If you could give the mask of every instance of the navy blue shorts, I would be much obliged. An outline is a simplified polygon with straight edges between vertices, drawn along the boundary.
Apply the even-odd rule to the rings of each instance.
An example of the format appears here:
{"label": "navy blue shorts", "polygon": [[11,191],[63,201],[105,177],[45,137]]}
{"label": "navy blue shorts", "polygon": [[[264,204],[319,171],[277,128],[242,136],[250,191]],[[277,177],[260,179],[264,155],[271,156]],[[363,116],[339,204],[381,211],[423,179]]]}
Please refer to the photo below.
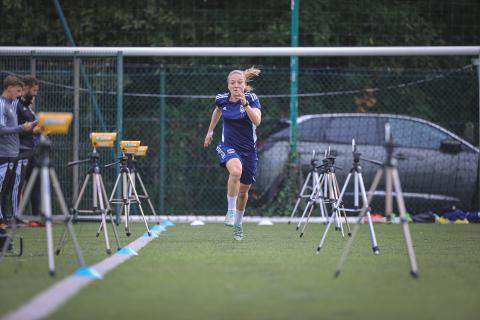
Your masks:
{"label": "navy blue shorts", "polygon": [[243,184],[248,185],[255,183],[255,177],[257,165],[257,160],[258,160],[256,152],[238,152],[233,148],[226,146],[221,142],[216,149],[219,159],[219,165],[226,168],[226,164],[230,159],[237,158],[241,161],[242,165],[242,174],[239,181]]}

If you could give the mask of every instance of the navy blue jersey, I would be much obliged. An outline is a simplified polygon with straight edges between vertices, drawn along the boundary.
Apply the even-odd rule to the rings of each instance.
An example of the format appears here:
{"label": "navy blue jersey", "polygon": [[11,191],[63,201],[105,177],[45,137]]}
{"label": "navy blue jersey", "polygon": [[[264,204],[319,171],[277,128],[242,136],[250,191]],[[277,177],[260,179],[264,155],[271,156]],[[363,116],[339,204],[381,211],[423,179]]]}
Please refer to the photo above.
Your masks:
{"label": "navy blue jersey", "polygon": [[[233,148],[238,151],[242,151],[247,152],[256,151],[255,142],[256,144],[256,126],[252,123],[240,101],[234,102],[229,101],[230,93],[226,93],[217,95],[215,101],[216,106],[218,107],[222,114],[223,127],[222,136],[222,142],[226,145]],[[251,107],[260,109],[261,107],[258,97],[254,93],[248,92],[244,94],[248,102]]]}

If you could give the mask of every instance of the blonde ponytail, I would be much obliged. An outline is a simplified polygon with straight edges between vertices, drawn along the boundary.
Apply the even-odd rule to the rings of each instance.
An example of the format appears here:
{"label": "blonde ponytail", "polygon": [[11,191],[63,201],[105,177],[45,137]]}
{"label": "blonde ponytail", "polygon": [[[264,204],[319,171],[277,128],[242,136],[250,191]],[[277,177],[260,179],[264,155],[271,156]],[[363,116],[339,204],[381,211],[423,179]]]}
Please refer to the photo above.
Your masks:
{"label": "blonde ponytail", "polygon": [[[245,70],[244,70],[243,74],[244,72],[245,79],[247,83],[249,82],[251,78],[258,76],[261,72],[260,69],[258,69],[253,66],[252,67]],[[253,89],[253,87],[247,84],[246,87],[246,91],[252,91]]]}

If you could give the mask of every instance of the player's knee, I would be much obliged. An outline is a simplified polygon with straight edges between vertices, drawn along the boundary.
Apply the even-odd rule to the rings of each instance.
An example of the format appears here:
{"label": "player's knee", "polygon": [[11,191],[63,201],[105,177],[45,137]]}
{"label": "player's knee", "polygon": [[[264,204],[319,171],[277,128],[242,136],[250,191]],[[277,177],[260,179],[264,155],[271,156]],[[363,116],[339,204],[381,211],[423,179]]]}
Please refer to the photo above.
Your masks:
{"label": "player's knee", "polygon": [[248,191],[242,190],[240,190],[238,196],[238,198],[243,199],[248,199]]}
{"label": "player's knee", "polygon": [[234,167],[236,168],[231,168],[229,171],[229,173],[231,177],[236,179],[240,179],[240,178],[242,174],[242,168],[240,167]]}

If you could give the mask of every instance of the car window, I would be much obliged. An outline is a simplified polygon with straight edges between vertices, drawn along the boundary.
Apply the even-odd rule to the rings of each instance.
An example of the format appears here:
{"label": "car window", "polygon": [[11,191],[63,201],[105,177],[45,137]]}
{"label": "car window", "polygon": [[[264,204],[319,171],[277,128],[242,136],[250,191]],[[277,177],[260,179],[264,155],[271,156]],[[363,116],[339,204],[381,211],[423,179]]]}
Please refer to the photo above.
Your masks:
{"label": "car window", "polygon": [[322,139],[323,133],[328,126],[331,118],[317,117],[318,118],[314,118],[301,122],[298,126],[298,132],[299,140],[304,141],[325,141]]}
{"label": "car window", "polygon": [[440,148],[442,140],[449,138],[447,134],[436,128],[425,123],[415,121],[407,119],[389,119],[392,136],[395,144],[401,147],[411,147],[432,149],[436,149]]}
{"label": "car window", "polygon": [[[324,135],[322,133],[328,125],[330,118],[316,117],[300,122],[297,127],[298,131],[298,139],[301,141],[324,141],[320,138]],[[272,139],[277,140],[288,140],[290,135],[290,128],[288,127],[272,135]]]}
{"label": "car window", "polygon": [[352,117],[334,117],[330,118],[329,124],[323,133],[324,139],[329,142],[340,143],[351,143],[352,139],[355,139],[356,143],[360,144],[375,145],[381,144],[382,131],[378,125],[377,118],[360,116],[354,116]]}

